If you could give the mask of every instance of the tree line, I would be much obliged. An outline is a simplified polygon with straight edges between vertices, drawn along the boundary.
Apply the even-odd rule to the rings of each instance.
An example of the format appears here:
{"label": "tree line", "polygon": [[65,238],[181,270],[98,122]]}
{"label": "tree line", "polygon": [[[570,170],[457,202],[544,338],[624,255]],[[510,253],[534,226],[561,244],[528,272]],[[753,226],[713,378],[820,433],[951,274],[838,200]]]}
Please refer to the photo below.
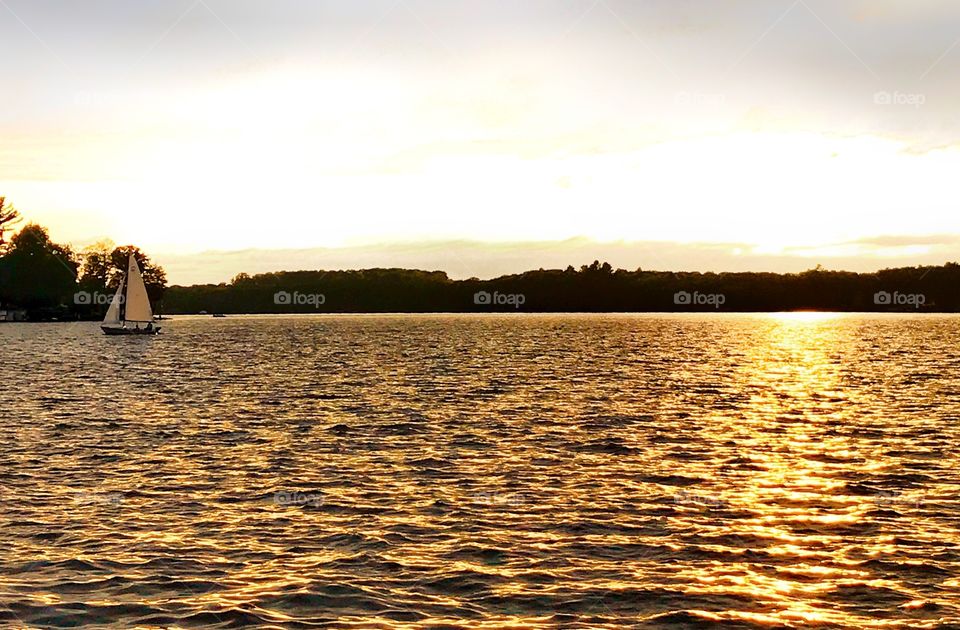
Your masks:
{"label": "tree line", "polygon": [[[102,317],[126,270],[129,255],[133,253],[140,266],[151,302],[161,304],[167,283],[165,272],[134,245],[116,246],[108,241],[97,243],[76,253],[70,246],[52,242],[47,229],[35,223],[29,223],[14,234],[12,228],[23,221],[20,212],[0,196],[0,311],[22,310],[29,320],[97,319]],[[7,240],[7,232],[13,233]]]}
{"label": "tree line", "polygon": [[405,312],[512,312],[521,311],[562,312],[788,311],[792,310],[942,312],[960,312],[960,266],[956,263],[934,266],[887,269],[873,273],[830,271],[819,267],[800,273],[695,273],[613,269],[611,265],[597,261],[576,269],[532,271],[490,279],[451,280],[445,272],[398,269],[276,272],[253,275],[239,274],[230,283],[169,287],[164,303],[167,313],[226,313]]}

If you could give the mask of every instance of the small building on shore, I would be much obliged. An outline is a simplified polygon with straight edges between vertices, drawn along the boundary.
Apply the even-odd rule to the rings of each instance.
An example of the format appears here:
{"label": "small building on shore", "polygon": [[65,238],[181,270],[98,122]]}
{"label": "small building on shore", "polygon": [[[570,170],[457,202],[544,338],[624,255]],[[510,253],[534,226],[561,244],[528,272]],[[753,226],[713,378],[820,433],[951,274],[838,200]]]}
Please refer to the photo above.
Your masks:
{"label": "small building on shore", "polygon": [[19,309],[8,306],[0,305],[0,322],[11,322],[26,321],[27,317],[27,311],[24,309]]}

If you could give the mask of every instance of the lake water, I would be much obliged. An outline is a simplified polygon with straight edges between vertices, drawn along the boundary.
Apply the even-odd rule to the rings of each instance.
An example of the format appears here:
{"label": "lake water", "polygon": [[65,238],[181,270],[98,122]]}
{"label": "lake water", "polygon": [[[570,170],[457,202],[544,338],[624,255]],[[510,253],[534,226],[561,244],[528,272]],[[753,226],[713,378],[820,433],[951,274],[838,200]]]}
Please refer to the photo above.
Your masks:
{"label": "lake water", "polygon": [[155,338],[105,337],[94,324],[0,324],[0,532],[0,622],[16,626],[112,625],[116,627],[238,626],[471,627],[798,627],[960,627],[960,316],[718,315],[483,315],[176,318]]}

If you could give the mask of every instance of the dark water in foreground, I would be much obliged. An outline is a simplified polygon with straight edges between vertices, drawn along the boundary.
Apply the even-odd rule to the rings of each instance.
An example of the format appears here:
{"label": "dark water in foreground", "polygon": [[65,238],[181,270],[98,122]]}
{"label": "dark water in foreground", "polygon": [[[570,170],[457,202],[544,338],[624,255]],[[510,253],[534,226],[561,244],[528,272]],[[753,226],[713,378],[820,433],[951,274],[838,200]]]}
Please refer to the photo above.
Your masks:
{"label": "dark water in foreground", "polygon": [[445,624],[452,627],[960,627],[960,423],[960,316],[518,316],[354,316],[283,318],[177,318],[156,338],[106,338],[94,324],[0,324],[0,503],[0,623],[11,626],[218,627],[415,627]]}

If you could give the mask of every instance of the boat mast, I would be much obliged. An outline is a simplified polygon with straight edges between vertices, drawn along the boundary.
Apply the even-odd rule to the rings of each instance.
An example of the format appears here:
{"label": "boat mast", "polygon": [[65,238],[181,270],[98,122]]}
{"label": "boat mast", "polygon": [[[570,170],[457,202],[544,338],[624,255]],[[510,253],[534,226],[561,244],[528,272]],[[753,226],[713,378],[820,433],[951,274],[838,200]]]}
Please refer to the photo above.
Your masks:
{"label": "boat mast", "polygon": [[129,283],[127,282],[129,273],[129,261],[121,281],[123,289],[123,294],[121,297],[119,318],[122,325],[126,319],[126,314],[127,294],[129,290]]}

